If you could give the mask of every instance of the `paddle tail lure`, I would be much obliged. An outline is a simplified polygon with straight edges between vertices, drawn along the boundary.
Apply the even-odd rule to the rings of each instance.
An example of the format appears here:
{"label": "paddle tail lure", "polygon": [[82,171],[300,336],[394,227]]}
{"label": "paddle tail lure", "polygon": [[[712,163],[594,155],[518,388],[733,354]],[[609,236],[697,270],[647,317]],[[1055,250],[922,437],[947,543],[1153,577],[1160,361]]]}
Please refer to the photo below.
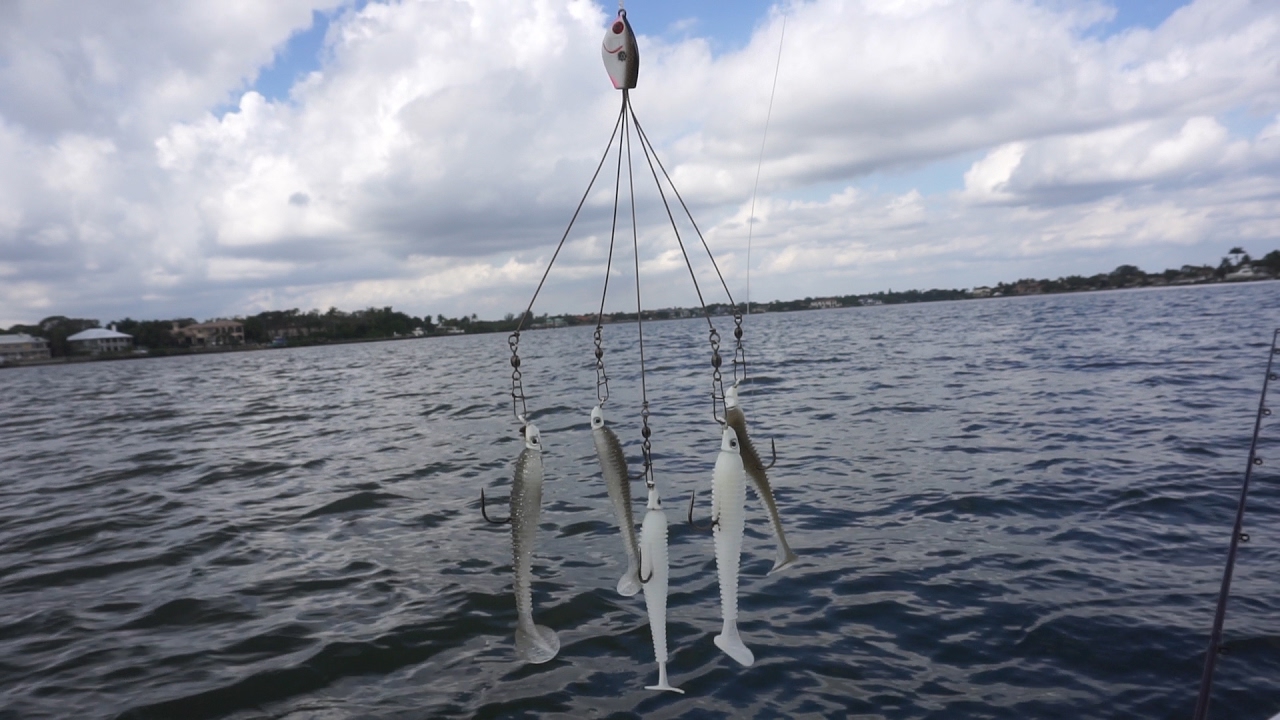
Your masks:
{"label": "paddle tail lure", "polygon": [[671,691],[683,694],[684,691],[669,684],[666,665],[668,660],[666,632],[666,609],[668,589],[668,540],[667,520],[656,488],[649,488],[647,510],[642,526],[640,542],[641,572],[644,579],[644,593],[659,674],[658,683],[645,689]]}
{"label": "paddle tail lure", "polygon": [[640,553],[632,508],[632,500],[629,485],[630,480],[621,443],[613,431],[606,425],[602,408],[598,404],[591,412],[592,435],[599,462],[620,530],[628,563],[627,569],[617,584],[617,593],[628,597],[636,595],[641,589],[639,570]]}
{"label": "paddle tail lure", "polygon": [[533,619],[531,587],[532,577],[532,558],[539,521],[543,480],[543,470],[540,432],[531,422],[524,428],[525,446],[516,463],[510,502],[510,514],[513,544],[514,584],[518,618],[515,640],[517,656],[523,661],[536,664],[548,662],[556,656],[560,647],[559,637],[550,628],[535,624]]}
{"label": "paddle tail lure", "polygon": [[739,441],[742,460],[747,476],[751,479],[758,494],[766,506],[777,543],[775,562],[769,573],[777,572],[789,566],[798,559],[796,555],[788,545],[773,492],[767,474],[768,466],[763,464],[747,432],[745,416],[741,407],[736,385],[726,390],[725,397],[725,421],[736,433]]}
{"label": "paddle tail lure", "polygon": [[714,639],[716,646],[742,665],[751,666],[755,657],[740,639],[737,626],[738,605],[737,600],[740,555],[744,531],[745,473],[738,437],[733,428],[725,427],[722,436],[722,445],[713,471],[712,516],[716,559],[722,607],[723,626],[721,632]]}
{"label": "paddle tail lure", "polygon": [[639,62],[638,45],[633,31],[627,19],[625,10],[619,10],[616,20],[607,30],[602,45],[602,57],[609,77],[616,89],[628,89],[635,88],[638,80]]}

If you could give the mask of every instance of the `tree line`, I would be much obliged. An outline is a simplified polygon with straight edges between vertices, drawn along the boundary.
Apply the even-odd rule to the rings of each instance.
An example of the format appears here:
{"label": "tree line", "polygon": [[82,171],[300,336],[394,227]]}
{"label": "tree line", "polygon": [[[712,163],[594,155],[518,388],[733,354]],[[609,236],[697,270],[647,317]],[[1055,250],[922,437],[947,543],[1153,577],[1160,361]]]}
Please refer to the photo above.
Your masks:
{"label": "tree line", "polygon": [[[264,312],[235,320],[243,324],[245,344],[266,345],[281,337],[290,345],[305,345],[451,333],[493,333],[552,326],[595,324],[596,314],[556,316],[524,314],[522,319],[510,313],[501,320],[481,320],[474,314],[449,319],[443,315],[416,317],[387,307],[344,312],[331,306],[327,311],[294,309]],[[1218,265],[1189,265],[1150,274],[1133,265],[1122,265],[1110,272],[1088,276],[1072,275],[1051,279],[1023,279],[1010,283],[1001,282],[982,293],[963,289],[891,290],[865,294],[771,302],[752,304],[753,311],[780,312],[818,308],[911,303],[966,299],[976,297],[1056,293],[1180,284],[1221,282],[1248,270],[1260,277],[1280,277],[1280,250],[1274,250],[1255,260],[1240,247],[1233,247]],[[177,330],[197,323],[192,317],[167,320],[136,320],[127,317],[110,323],[119,331],[133,336],[135,346],[146,347],[154,354],[184,351],[187,342]],[[46,339],[55,358],[72,354],[66,338],[86,329],[101,327],[98,320],[51,315],[34,325],[16,324],[7,333],[24,333]],[[702,316],[702,309],[670,308],[644,311],[643,319],[652,320]],[[735,310],[730,304],[712,303],[705,310],[712,315],[729,315]],[[636,321],[636,312],[605,313],[608,322]]]}
{"label": "tree line", "polygon": [[1275,250],[1256,260],[1241,248],[1233,247],[1217,266],[1205,265],[1184,265],[1176,269],[1167,269],[1161,272],[1148,273],[1133,265],[1127,264],[1119,266],[1109,273],[1101,273],[1090,276],[1071,275],[1053,279],[1024,279],[1011,283],[999,283],[992,288],[992,295],[1009,295],[1040,294],[1187,284],[1204,284],[1229,280],[1246,270],[1256,274],[1257,279],[1280,276],[1280,250]]}
{"label": "tree line", "polygon": [[[429,316],[415,317],[388,307],[345,312],[332,307],[326,311],[314,310],[303,312],[297,309],[264,312],[235,320],[243,325],[245,345],[267,345],[278,337],[284,337],[289,345],[305,345],[390,338],[436,332],[444,323],[461,323],[465,328],[471,319],[455,320],[438,316],[438,323]],[[194,318],[177,318],[165,320],[137,320],[127,317],[107,324],[116,330],[132,336],[135,347],[145,347],[153,354],[166,354],[190,350],[190,339],[179,330],[198,323]],[[52,315],[33,325],[17,324],[8,329],[7,333],[23,333],[43,338],[49,342],[51,356],[62,357],[72,354],[67,338],[86,329],[103,327],[99,320]]]}

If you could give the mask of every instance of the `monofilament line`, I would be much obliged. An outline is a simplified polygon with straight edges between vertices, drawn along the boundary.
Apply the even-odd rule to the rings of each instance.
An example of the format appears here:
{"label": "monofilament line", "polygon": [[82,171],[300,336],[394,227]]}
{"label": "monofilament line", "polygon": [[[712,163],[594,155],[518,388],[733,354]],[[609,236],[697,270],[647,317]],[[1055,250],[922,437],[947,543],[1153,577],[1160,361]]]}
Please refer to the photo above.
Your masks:
{"label": "monofilament line", "polygon": [[746,272],[746,314],[750,315],[750,286],[751,252],[755,209],[764,153],[774,100],[783,46],[787,16],[784,13],[775,68],[764,128],[761,146],[758,159],[757,172],[755,177],[748,221],[748,232]]}

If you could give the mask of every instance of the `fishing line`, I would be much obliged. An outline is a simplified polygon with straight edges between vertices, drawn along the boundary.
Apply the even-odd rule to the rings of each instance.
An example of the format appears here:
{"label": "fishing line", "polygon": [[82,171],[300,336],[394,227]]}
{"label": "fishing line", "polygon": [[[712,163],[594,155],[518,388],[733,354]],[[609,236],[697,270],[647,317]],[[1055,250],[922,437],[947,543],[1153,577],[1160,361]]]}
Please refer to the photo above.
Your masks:
{"label": "fishing line", "polygon": [[754,211],[757,198],[758,187],[767,137],[776,90],[776,86],[779,73],[787,18],[784,13],[775,69],[758,161],[757,171],[754,184],[748,222],[747,260],[746,267],[746,314],[750,315],[750,283],[751,253],[754,221],[755,221]]}

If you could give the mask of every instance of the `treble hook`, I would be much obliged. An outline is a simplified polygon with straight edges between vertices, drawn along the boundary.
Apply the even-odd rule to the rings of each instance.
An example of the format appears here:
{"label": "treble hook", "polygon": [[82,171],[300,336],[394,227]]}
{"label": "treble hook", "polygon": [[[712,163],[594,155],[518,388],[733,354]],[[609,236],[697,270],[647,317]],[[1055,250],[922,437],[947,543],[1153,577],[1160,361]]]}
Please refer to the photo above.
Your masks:
{"label": "treble hook", "polygon": [[691,495],[688,514],[688,523],[696,530],[704,532],[710,531],[718,524],[718,520],[713,519],[712,521],[705,525],[698,525],[693,519],[693,512],[696,494],[695,490]]}
{"label": "treble hook", "polygon": [[776,446],[773,439],[771,437],[771,450],[772,458],[769,464],[764,466],[763,469],[767,470],[773,467],[777,459]]}
{"label": "treble hook", "polygon": [[482,514],[485,520],[490,523],[499,525],[508,523],[512,520],[510,517],[500,520],[493,520],[487,515],[484,489],[481,487],[481,506]]}

